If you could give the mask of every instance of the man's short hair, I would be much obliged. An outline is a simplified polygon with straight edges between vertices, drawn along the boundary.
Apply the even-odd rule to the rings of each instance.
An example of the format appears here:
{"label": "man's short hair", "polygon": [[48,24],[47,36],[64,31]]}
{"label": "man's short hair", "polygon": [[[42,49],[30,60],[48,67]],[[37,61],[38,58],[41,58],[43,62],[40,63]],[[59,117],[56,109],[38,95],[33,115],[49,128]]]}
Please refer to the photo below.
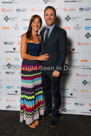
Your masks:
{"label": "man's short hair", "polygon": [[56,17],[56,9],[52,6],[47,6],[44,10],[44,14],[46,10],[49,9],[53,9]]}

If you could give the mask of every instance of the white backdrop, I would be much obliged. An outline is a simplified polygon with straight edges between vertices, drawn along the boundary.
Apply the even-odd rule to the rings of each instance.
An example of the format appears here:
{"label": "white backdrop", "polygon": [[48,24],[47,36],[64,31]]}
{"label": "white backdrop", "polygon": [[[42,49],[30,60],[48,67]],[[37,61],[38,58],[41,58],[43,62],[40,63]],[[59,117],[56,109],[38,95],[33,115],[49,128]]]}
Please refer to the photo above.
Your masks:
{"label": "white backdrop", "polygon": [[0,0],[0,55],[0,109],[3,110],[12,110],[19,111],[20,109],[20,87],[21,83],[20,74],[21,59],[20,54],[20,42],[21,38],[20,36],[27,31],[27,29],[31,16],[35,14],[39,14],[42,18],[43,20],[43,24],[42,28],[45,24],[43,16],[44,8],[49,5],[53,6],[56,8],[57,14],[57,23],[60,27],[64,28],[67,32],[68,40],[68,53],[64,68],[65,70],[63,73],[61,84],[62,102],[62,107],[60,108],[60,112],[67,114],[72,114],[91,115],[91,63],[90,59],[91,55],[91,6],[91,0]]}

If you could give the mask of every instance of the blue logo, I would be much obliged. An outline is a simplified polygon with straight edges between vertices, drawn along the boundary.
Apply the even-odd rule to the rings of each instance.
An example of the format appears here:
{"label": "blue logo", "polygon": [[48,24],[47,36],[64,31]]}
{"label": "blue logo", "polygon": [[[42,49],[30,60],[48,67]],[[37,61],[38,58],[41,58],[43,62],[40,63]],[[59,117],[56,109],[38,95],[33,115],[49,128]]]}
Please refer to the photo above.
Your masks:
{"label": "blue logo", "polygon": [[42,1],[46,4],[49,2],[54,2],[56,0],[44,0]]}
{"label": "blue logo", "polygon": [[65,108],[62,110],[65,112],[69,111]]}
{"label": "blue logo", "polygon": [[6,66],[9,68],[13,67],[12,66],[9,62]]}
{"label": "blue logo", "polygon": [[4,19],[7,23],[9,19],[9,17],[7,16],[5,16]]}
{"label": "blue logo", "polygon": [[28,30],[28,27],[23,27],[23,30]]}
{"label": "blue logo", "polygon": [[68,14],[65,18],[65,19],[68,23],[70,19],[71,20],[70,16]]}
{"label": "blue logo", "polygon": [[21,13],[19,12],[24,12],[28,9],[22,9],[24,8],[20,9],[16,9],[16,12]]}
{"label": "blue logo", "polygon": [[79,8],[79,9],[81,12],[84,11],[84,8]]}
{"label": "blue logo", "polygon": [[85,80],[81,82],[85,85],[89,83]]}
{"label": "blue logo", "polygon": [[85,36],[88,40],[90,36],[91,38],[91,35],[88,31],[86,35],[85,33]]}
{"label": "blue logo", "polygon": [[50,1],[48,0],[44,0],[42,1],[46,3],[45,4]]}
{"label": "blue logo", "polygon": [[6,86],[7,89],[9,89],[13,88],[13,86]]}
{"label": "blue logo", "polygon": [[14,58],[16,62],[17,60],[18,62],[19,58]]}
{"label": "blue logo", "polygon": [[85,27],[85,30],[90,30],[91,28],[91,27]]}

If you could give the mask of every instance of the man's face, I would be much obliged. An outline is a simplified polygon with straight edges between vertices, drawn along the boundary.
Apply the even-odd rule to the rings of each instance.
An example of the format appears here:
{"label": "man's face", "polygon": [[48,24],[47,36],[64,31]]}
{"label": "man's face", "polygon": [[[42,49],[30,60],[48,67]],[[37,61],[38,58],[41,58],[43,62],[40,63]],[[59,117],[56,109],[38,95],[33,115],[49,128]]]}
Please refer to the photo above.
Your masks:
{"label": "man's face", "polygon": [[47,9],[44,14],[44,18],[47,25],[48,26],[50,26],[54,24],[56,16],[55,17],[55,13],[53,9]]}

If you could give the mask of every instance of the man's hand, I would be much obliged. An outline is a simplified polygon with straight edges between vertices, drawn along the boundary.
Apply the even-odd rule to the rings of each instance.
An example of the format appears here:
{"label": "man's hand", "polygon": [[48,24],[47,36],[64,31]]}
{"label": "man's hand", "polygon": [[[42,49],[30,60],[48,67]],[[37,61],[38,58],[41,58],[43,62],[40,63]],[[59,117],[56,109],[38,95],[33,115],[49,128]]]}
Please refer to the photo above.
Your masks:
{"label": "man's hand", "polygon": [[59,77],[60,73],[61,72],[59,72],[55,70],[54,70],[52,74],[53,77]]}

